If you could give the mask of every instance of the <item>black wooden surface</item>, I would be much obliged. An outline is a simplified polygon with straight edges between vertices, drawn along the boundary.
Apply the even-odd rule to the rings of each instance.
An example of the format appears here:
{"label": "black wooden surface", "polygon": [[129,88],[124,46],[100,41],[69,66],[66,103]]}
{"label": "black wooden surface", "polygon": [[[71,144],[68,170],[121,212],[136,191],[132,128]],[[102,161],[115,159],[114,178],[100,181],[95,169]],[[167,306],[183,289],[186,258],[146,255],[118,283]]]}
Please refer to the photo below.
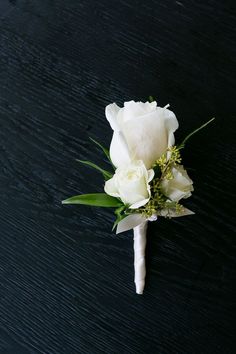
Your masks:
{"label": "black wooden surface", "polygon": [[[0,186],[1,195],[0,214],[1,235],[0,246],[0,354],[94,354],[101,353],[154,354],[235,353],[235,314],[236,291],[234,219],[235,144],[235,16],[233,1],[176,1],[164,0],[140,1],[44,0],[40,1],[14,0],[0,0],[0,137],[1,163]],[[61,200],[74,194],[102,191],[102,179],[99,174],[76,163],[76,158],[101,162],[103,157],[87,138],[91,136],[109,146],[112,132],[104,116],[104,106],[114,101],[120,104],[127,99],[144,100],[150,95],[155,96],[161,106],[170,103],[180,122],[177,140],[183,138],[185,134],[213,116],[217,118],[213,125],[191,140],[184,153],[185,165],[192,168],[191,175],[195,182],[195,194],[186,204],[197,215],[176,220],[163,220],[149,225],[147,253],[147,285],[143,296],[134,295],[132,232],[117,236],[111,232],[113,217],[111,210],[61,205]]]}

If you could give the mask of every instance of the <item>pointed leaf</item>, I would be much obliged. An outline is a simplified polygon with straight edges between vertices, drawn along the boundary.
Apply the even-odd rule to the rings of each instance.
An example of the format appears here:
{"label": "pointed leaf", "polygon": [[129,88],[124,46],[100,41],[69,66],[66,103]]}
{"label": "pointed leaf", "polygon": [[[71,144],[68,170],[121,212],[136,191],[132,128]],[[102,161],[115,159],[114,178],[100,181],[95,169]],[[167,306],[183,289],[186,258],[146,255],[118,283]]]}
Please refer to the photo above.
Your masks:
{"label": "pointed leaf", "polygon": [[120,207],[122,206],[122,202],[118,199],[110,196],[105,193],[96,193],[94,194],[86,194],[74,196],[63,201],[62,200],[62,204],[78,204],[94,206],[105,207]]}
{"label": "pointed leaf", "polygon": [[79,160],[77,159],[75,160],[81,163],[89,166],[97,170],[102,173],[104,177],[106,180],[112,178],[113,174],[108,171],[105,170],[101,168],[97,165],[89,161]]}
{"label": "pointed leaf", "polygon": [[209,124],[214,120],[215,120],[214,116],[213,118],[209,120],[209,121],[205,123],[195,130],[189,134],[187,136],[178,147],[180,149],[184,148],[185,145],[187,141],[192,136],[205,127]]}
{"label": "pointed leaf", "polygon": [[122,206],[116,209],[115,210],[114,212],[116,216],[116,219],[113,225],[112,230],[113,231],[119,222],[124,219],[124,218],[128,216],[128,215],[124,213],[125,209],[127,208],[126,205],[122,205]]}
{"label": "pointed leaf", "polygon": [[116,226],[117,226],[119,222],[128,216],[129,215],[124,214],[122,215],[117,216],[117,218],[114,223],[112,229],[113,232]]}
{"label": "pointed leaf", "polygon": [[96,144],[104,153],[110,162],[111,162],[109,151],[108,149],[104,147],[104,146],[94,139],[90,137],[90,140]]}

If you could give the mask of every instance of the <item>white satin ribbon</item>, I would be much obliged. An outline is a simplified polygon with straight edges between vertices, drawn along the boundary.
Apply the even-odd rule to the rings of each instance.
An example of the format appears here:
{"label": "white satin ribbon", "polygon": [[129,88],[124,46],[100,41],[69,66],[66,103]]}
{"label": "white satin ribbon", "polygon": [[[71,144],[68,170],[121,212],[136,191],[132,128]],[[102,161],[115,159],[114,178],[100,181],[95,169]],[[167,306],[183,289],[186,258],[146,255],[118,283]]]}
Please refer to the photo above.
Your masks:
{"label": "white satin ribbon", "polygon": [[134,237],[134,271],[135,275],[134,276],[134,280],[136,288],[136,293],[139,294],[143,294],[145,283],[146,270],[145,259],[146,239],[147,227],[148,221],[146,221],[141,224],[137,226],[133,229]]}
{"label": "white satin ribbon", "polygon": [[[137,213],[128,216],[119,222],[117,228],[117,234],[128,230],[133,229],[134,239],[134,270],[135,274],[134,279],[137,294],[143,294],[145,283],[146,270],[145,259],[146,239],[147,227],[148,221],[157,221],[157,215],[153,214],[151,217],[147,218]],[[160,216],[171,217],[176,217],[194,214],[193,212],[186,208],[184,208],[180,213],[176,213],[175,211],[167,209],[160,212]]]}

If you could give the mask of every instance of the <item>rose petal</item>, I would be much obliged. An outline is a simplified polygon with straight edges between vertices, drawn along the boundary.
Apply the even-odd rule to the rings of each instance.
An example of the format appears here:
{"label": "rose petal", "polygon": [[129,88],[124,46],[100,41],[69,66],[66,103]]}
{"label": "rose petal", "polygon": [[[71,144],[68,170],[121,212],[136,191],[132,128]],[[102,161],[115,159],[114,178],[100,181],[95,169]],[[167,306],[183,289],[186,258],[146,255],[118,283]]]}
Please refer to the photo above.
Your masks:
{"label": "rose petal", "polygon": [[168,109],[164,108],[164,113],[165,125],[168,132],[168,147],[170,147],[174,145],[175,141],[174,135],[173,133],[178,129],[179,125],[178,121],[174,113]]}
{"label": "rose petal", "polygon": [[153,169],[149,169],[151,170],[148,170],[148,182],[151,182],[154,177],[155,173]]}
{"label": "rose petal", "polygon": [[150,198],[149,198],[142,200],[135,203],[129,206],[130,209],[137,209],[143,206],[148,203],[148,202]]}
{"label": "rose petal", "polygon": [[114,176],[113,178],[110,179],[105,182],[104,190],[105,192],[106,193],[111,196],[115,197],[119,197],[119,195],[118,191],[116,187],[115,180]]}
{"label": "rose petal", "polygon": [[106,117],[110,124],[111,128],[115,131],[120,130],[117,120],[117,116],[118,114],[120,109],[121,109],[116,103],[112,103],[107,106],[106,105],[105,112]]}
{"label": "rose petal", "polygon": [[131,160],[128,148],[126,142],[122,133],[118,131],[114,131],[110,147],[110,156],[113,164],[117,167],[121,167],[127,165],[132,162],[131,161]]}
{"label": "rose petal", "polygon": [[168,132],[165,126],[165,122],[162,111],[158,108],[157,110],[147,114],[125,122],[122,126],[122,131],[127,142],[130,152],[131,158],[141,160],[145,163],[146,168],[150,168],[155,161],[157,159],[165,152],[168,145]]}

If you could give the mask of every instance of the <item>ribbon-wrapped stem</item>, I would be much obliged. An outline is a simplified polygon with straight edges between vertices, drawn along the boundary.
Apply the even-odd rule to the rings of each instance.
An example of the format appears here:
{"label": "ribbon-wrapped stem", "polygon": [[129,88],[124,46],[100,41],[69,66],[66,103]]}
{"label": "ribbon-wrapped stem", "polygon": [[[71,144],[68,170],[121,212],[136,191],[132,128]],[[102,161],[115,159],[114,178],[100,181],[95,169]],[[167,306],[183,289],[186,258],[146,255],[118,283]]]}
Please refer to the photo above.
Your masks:
{"label": "ribbon-wrapped stem", "polygon": [[134,273],[135,271],[134,280],[137,294],[143,294],[143,292],[145,284],[146,268],[145,259],[146,239],[147,227],[148,221],[146,221],[133,228],[134,238]]}

